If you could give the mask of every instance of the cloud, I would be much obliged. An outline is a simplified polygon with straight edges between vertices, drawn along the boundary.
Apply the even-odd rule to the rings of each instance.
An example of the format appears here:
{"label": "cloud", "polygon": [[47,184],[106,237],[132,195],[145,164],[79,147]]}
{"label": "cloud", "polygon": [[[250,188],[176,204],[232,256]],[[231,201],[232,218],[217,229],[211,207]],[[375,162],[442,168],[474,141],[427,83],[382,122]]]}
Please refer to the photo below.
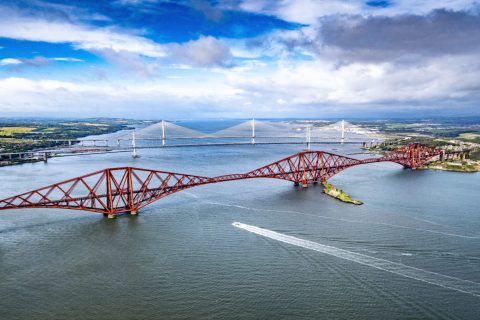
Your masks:
{"label": "cloud", "polygon": [[10,58],[5,58],[1,60],[0,61],[0,65],[4,66],[11,65],[15,65],[22,64],[22,61],[18,59]]}
{"label": "cloud", "polygon": [[362,4],[360,1],[324,0],[320,1],[314,0],[244,0],[240,3],[239,8],[246,11],[272,15],[287,21],[305,24],[312,24],[316,22],[319,17],[340,14],[356,14],[361,12]]}
{"label": "cloud", "polygon": [[40,56],[38,56],[30,59],[18,58],[7,58],[0,60],[0,65],[5,66],[17,66],[21,65],[32,66],[42,66],[48,64],[51,60],[47,58]]}
{"label": "cloud", "polygon": [[[0,37],[22,40],[39,41],[53,43],[70,43],[75,48],[89,51],[104,58],[124,70],[145,76],[157,75],[161,59],[168,58],[173,61],[178,61],[198,67],[223,66],[229,66],[232,57],[228,46],[221,41],[211,36],[202,36],[198,39],[181,44],[159,44],[132,31],[113,27],[95,27],[72,21],[71,16],[61,10],[64,7],[56,8],[53,13],[47,10],[48,14],[34,14],[27,10],[20,10],[15,8],[0,5]],[[19,59],[23,65],[39,65],[48,63],[51,59],[37,57],[33,59]],[[200,9],[205,11],[217,9],[206,6],[201,2],[193,2]],[[73,58],[55,58],[53,60],[74,62]],[[144,1],[134,2],[139,5]]]}
{"label": "cloud", "polygon": [[218,8],[211,5],[208,1],[202,0],[191,0],[190,3],[193,8],[201,12],[205,15],[205,17],[211,20],[216,22],[220,21],[223,17],[223,11]]}
{"label": "cloud", "polygon": [[[376,6],[367,5],[366,1],[267,0],[173,1],[165,6],[167,11],[170,4],[190,5],[207,16],[211,25],[218,19],[228,27],[236,27],[235,23],[228,20],[231,9],[269,15],[304,24],[291,30],[268,28],[268,33],[252,38],[219,38],[204,36],[182,43],[158,43],[150,39],[164,39],[162,32],[185,32],[184,29],[158,30],[145,18],[145,30],[133,30],[115,26],[120,20],[88,24],[83,17],[94,16],[93,7],[85,9],[80,18],[69,8],[58,7],[48,14],[0,6],[0,37],[24,40],[71,44],[75,48],[89,51],[103,58],[100,63],[95,59],[85,61],[84,72],[70,74],[51,68],[42,77],[62,80],[42,79],[41,69],[35,74],[36,80],[14,77],[0,79],[0,113],[15,114],[92,115],[150,117],[154,115],[161,117],[230,117],[250,115],[269,117],[335,116],[339,113],[356,115],[384,110],[411,112],[422,110],[441,113],[469,112],[479,114],[480,90],[480,16],[472,1],[457,0],[439,1],[424,0],[376,1]],[[80,62],[77,58],[63,57],[46,58],[42,56],[26,59],[8,55],[0,63],[4,70],[58,63]],[[141,12],[146,18],[157,5],[154,0],[118,0],[114,9],[127,10],[119,5],[131,6],[128,12]],[[52,56],[41,51],[39,55]]]}
{"label": "cloud", "polygon": [[375,16],[393,16],[407,14],[425,15],[436,9],[442,9],[456,11],[466,11],[474,9],[478,6],[478,2],[474,0],[412,0],[390,1],[375,1],[378,3],[389,2],[388,6],[373,6],[369,5],[363,0],[351,0],[347,1],[339,0],[242,0],[238,3],[229,5],[230,8],[236,8],[250,12],[272,15],[284,20],[294,22],[310,25],[317,25],[317,21],[321,18],[330,16],[349,15],[359,15],[364,17]]}
{"label": "cloud", "polygon": [[232,55],[229,48],[221,41],[210,36],[201,36],[198,40],[194,40],[181,44],[174,44],[170,45],[171,58],[199,67],[216,66],[228,66],[231,62]]}
{"label": "cloud", "polygon": [[161,1],[159,0],[116,0],[115,3],[119,5],[126,6],[135,5],[139,5],[147,3],[153,3]]}
{"label": "cloud", "polygon": [[50,59],[55,61],[72,62],[84,62],[84,60],[76,58],[66,57],[57,57],[55,58],[50,58]]}
{"label": "cloud", "polygon": [[29,59],[23,58],[5,58],[0,61],[0,66],[17,66],[21,65],[26,66],[41,66],[46,65],[53,61],[70,62],[83,62],[83,60],[75,58],[67,57],[60,57],[48,58],[41,56],[37,56]]}
{"label": "cloud", "polygon": [[1,113],[73,115],[77,111],[83,115],[117,115],[141,117],[150,117],[154,115],[181,118],[186,114],[190,117],[230,117],[250,115],[263,116],[334,116],[341,113],[353,116],[370,114],[381,111],[390,112],[418,112],[422,110],[442,114],[449,113],[480,114],[477,105],[480,98],[480,63],[476,55],[452,56],[432,57],[417,65],[406,65],[400,68],[393,62],[358,62],[336,66],[322,59],[297,62],[285,62],[276,69],[261,68],[266,72],[259,72],[259,68],[242,68],[222,69],[207,76],[203,72],[194,77],[189,73],[195,70],[184,70],[181,76],[170,73],[160,79],[141,81],[126,81],[122,79],[113,79],[109,81],[87,82],[76,83],[71,81],[33,80],[12,77],[0,80],[0,109]]}
{"label": "cloud", "polygon": [[[163,82],[152,81],[117,84],[110,83],[76,83],[67,81],[47,80],[33,80],[16,77],[0,79],[0,111],[4,114],[12,114],[21,115],[29,114],[63,116],[69,116],[78,115],[82,116],[95,115],[112,116],[116,113],[137,118],[148,117],[178,117],[180,113],[193,117],[210,116],[240,112],[243,105],[239,90],[222,83],[217,83],[214,87],[209,83],[202,82],[188,83],[182,80],[178,85],[172,85],[173,78]],[[235,106],[229,106],[231,101],[236,101]]]}
{"label": "cloud", "polygon": [[436,10],[426,16],[410,15],[403,15],[392,17],[350,17],[330,18],[322,20],[319,36],[317,40],[322,46],[318,49],[327,48],[339,49],[336,54],[341,53],[352,59],[377,60],[388,60],[396,57],[410,55],[435,56],[450,54],[480,53],[480,15],[471,13]]}
{"label": "cloud", "polygon": [[229,79],[231,86],[241,89],[256,99],[255,104],[268,103],[275,101],[283,101],[282,108],[289,108],[293,113],[295,109],[300,110],[304,107],[314,106],[319,111],[324,105],[335,106],[349,105],[353,113],[358,106],[381,105],[387,109],[401,110],[408,106],[420,104],[434,106],[441,106],[448,102],[460,109],[465,105],[465,101],[477,102],[480,96],[480,63],[475,55],[467,55],[460,58],[456,56],[446,56],[432,58],[418,65],[406,65],[400,68],[394,63],[389,62],[377,63],[358,62],[339,66],[333,66],[325,60],[307,61],[296,63],[285,63],[277,70],[267,76],[250,73],[230,74]]}
{"label": "cloud", "polygon": [[108,61],[116,66],[120,67],[121,70],[128,72],[132,72],[138,75],[145,77],[149,77],[158,75],[160,71],[160,65],[156,59],[150,59],[146,58],[139,54],[133,52],[123,51],[116,51],[109,49],[104,49],[100,50],[94,50],[93,52],[101,56]]}
{"label": "cloud", "polygon": [[279,31],[246,41],[250,51],[255,50],[267,55],[284,59],[293,59],[298,54],[316,59],[328,60],[333,65],[345,64],[362,61],[367,62],[395,62],[401,64],[414,64],[430,57],[446,55],[459,55],[480,54],[480,14],[476,12],[450,11],[441,9],[433,11],[426,15],[403,14],[396,16],[382,16],[338,15],[321,18],[316,26],[307,26],[297,30]]}
{"label": "cloud", "polygon": [[62,19],[45,18],[41,16],[32,16],[21,12],[13,8],[4,6],[0,6],[0,37],[15,39],[19,40],[38,41],[53,43],[72,43],[75,48],[89,51],[107,49],[119,52],[121,51],[132,52],[149,57],[157,58],[165,56],[165,52],[162,46],[148,39],[130,32],[112,27],[107,27],[99,28],[75,23]]}
{"label": "cloud", "polygon": [[24,65],[33,66],[42,66],[47,64],[50,63],[51,60],[47,58],[40,56],[35,57],[30,59],[20,59],[20,60]]}

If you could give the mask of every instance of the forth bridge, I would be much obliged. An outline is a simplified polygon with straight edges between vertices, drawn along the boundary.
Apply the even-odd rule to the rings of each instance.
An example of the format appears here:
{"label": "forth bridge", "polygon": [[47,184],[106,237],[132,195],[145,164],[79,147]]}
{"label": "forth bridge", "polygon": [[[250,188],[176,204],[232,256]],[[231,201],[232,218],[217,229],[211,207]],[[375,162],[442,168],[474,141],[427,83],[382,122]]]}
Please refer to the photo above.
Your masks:
{"label": "forth bridge", "polygon": [[303,151],[246,173],[232,174],[210,177],[130,167],[108,168],[4,199],[0,201],[0,210],[32,208],[54,208],[76,210],[81,210],[104,214],[107,218],[114,218],[119,214],[124,213],[137,214],[138,210],[153,202],[172,194],[189,188],[208,184],[238,180],[260,178],[269,178],[286,180],[305,187],[310,184],[323,183],[336,174],[350,167],[364,164],[382,162],[395,162],[407,168],[416,169],[433,158],[441,155],[441,150],[418,144],[410,144],[380,157],[361,160],[322,151]]}

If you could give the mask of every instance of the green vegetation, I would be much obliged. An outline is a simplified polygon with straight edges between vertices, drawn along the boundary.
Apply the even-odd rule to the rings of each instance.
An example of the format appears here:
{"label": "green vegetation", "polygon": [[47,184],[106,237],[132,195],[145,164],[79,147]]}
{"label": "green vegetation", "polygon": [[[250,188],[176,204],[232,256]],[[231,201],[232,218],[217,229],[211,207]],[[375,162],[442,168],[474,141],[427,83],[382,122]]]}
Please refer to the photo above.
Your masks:
{"label": "green vegetation", "polygon": [[463,133],[458,136],[458,139],[469,142],[478,143],[480,144],[480,133],[475,133],[469,132],[471,133]]}
{"label": "green vegetation", "polygon": [[375,120],[367,121],[361,121],[361,125],[377,130],[387,135],[426,137],[442,138],[447,139],[455,138],[464,133],[476,133],[480,135],[480,118],[476,117],[450,117],[448,118],[435,118],[422,120],[416,119]]}
{"label": "green vegetation", "polygon": [[364,203],[360,201],[352,199],[349,195],[342,190],[328,183],[323,183],[324,189],[324,193],[343,202],[350,203],[357,205],[360,205]]}
{"label": "green vegetation", "polygon": [[0,119],[0,153],[15,153],[55,147],[64,144],[64,142],[54,140],[72,140],[92,135],[97,135],[110,133],[125,129],[130,125],[138,122],[119,119],[101,119],[96,119],[80,120],[76,121],[20,119]]}
{"label": "green vegetation", "polygon": [[407,145],[413,143],[418,143],[429,146],[437,148],[447,146],[457,146],[457,144],[453,142],[442,139],[427,137],[414,137],[416,138],[400,139],[392,139],[384,142],[384,143],[368,148],[369,151],[380,152],[387,152],[392,151],[402,146]]}
{"label": "green vegetation", "polygon": [[34,131],[36,129],[33,127],[0,127],[0,136],[12,136],[18,134],[26,133]]}
{"label": "green vegetation", "polygon": [[465,161],[459,162],[443,162],[437,161],[428,164],[420,168],[422,169],[426,169],[441,170],[459,172],[476,172],[480,171],[480,165],[478,164],[473,163],[469,163]]}
{"label": "green vegetation", "polygon": [[480,149],[477,149],[479,150],[472,151],[470,155],[470,159],[476,161],[480,161]]}

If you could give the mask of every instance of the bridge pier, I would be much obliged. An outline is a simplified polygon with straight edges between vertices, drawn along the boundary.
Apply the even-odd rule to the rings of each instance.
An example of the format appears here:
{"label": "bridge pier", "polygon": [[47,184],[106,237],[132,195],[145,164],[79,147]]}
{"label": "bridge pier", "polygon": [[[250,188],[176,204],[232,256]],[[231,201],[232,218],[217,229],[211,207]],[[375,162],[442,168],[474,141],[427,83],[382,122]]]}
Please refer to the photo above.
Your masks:
{"label": "bridge pier", "polygon": [[116,217],[116,215],[114,214],[108,214],[107,217],[109,219],[115,219]]}
{"label": "bridge pier", "polygon": [[308,188],[308,183],[302,183],[302,187],[304,188]]}
{"label": "bridge pier", "polygon": [[299,182],[294,182],[293,186],[294,185],[296,187],[300,186],[299,185]]}
{"label": "bridge pier", "polygon": [[138,211],[136,210],[132,210],[131,212],[130,210],[130,215],[131,215],[133,216],[138,215]]}

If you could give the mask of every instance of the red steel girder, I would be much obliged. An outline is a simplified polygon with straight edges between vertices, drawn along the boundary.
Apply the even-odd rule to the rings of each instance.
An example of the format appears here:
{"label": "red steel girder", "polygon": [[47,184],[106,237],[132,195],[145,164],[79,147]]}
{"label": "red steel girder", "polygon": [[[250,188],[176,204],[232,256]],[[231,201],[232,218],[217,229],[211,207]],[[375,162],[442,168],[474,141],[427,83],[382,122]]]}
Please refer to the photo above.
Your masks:
{"label": "red steel girder", "polygon": [[28,192],[0,200],[0,210],[27,208],[57,208],[88,211],[113,215],[125,212],[135,212],[141,208],[157,200],[177,192],[193,187],[212,183],[257,178],[270,178],[286,180],[299,184],[306,185],[319,182],[323,183],[336,174],[352,166],[369,163],[391,161],[413,169],[417,168],[433,157],[440,155],[441,151],[434,148],[417,144],[411,144],[400,148],[381,157],[361,160],[321,151],[306,151],[295,154],[246,173],[209,177],[170,172],[129,167],[109,168],[71,179]]}

